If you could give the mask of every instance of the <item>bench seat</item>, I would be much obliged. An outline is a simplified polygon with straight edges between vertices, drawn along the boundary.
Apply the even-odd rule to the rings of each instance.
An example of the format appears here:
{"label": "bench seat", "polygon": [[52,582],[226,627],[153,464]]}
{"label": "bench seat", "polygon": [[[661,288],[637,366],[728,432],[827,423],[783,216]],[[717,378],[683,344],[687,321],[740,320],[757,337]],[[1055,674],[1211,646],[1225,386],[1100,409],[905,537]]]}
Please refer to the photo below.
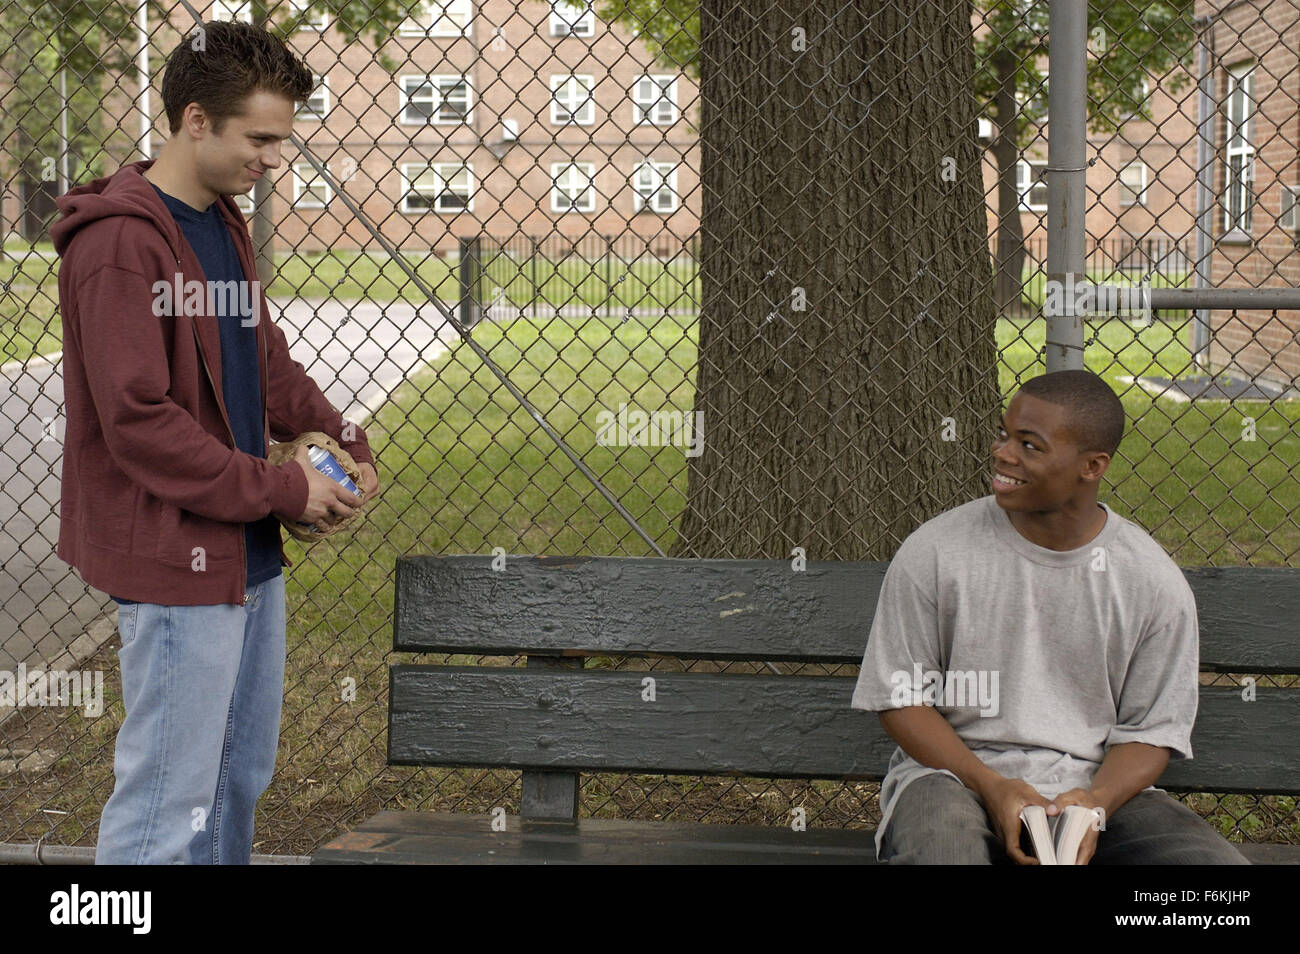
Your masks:
{"label": "bench seat", "polygon": [[[519,814],[505,818],[506,831],[493,831],[488,814],[381,812],[314,853],[312,863],[875,863],[873,832],[860,829],[682,823],[578,818],[580,775],[586,772],[880,781],[895,747],[874,714],[849,708],[854,677],[803,672],[804,665],[834,666],[859,663],[887,563],[815,561],[796,571],[785,560],[696,560],[601,557],[581,558],[399,557],[394,608],[394,650],[468,657],[524,655],[526,666],[397,664],[390,666],[388,765],[516,769],[523,774]],[[1171,791],[1294,795],[1300,787],[1300,689],[1259,687],[1249,702],[1238,687],[1202,686],[1191,761],[1172,761],[1156,785]],[[1279,674],[1300,673],[1300,570],[1198,567],[1184,570],[1198,602],[1202,672]],[[616,658],[743,661],[759,672],[609,669],[606,661]],[[1256,863],[1300,863],[1298,845],[1246,844],[1242,852]]]}
{"label": "bench seat", "polygon": [[[312,856],[312,864],[854,864],[875,865],[874,830],[811,828],[802,832],[766,826],[634,821],[582,818],[576,824],[509,819],[512,830],[492,831],[487,816],[469,814],[381,811],[353,830],[336,838]],[[1236,845],[1253,864],[1300,864],[1300,845],[1246,844]]]}

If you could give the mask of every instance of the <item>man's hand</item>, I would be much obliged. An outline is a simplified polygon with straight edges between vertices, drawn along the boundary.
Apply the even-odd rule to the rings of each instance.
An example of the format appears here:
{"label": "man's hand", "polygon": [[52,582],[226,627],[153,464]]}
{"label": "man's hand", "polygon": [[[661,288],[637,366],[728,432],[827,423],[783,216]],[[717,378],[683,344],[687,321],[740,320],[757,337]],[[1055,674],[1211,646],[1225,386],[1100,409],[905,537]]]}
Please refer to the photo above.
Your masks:
{"label": "man's hand", "polygon": [[1049,817],[1059,815],[1068,805],[1079,805],[1086,808],[1100,809],[1102,813],[1100,820],[1089,828],[1079,846],[1076,864],[1087,865],[1095,853],[1100,830],[1104,827],[1106,810],[1102,800],[1089,789],[1076,788],[1059,794],[1046,810]]}
{"label": "man's hand", "polygon": [[982,786],[979,793],[984,803],[986,813],[993,824],[996,833],[1003,843],[1008,856],[1021,865],[1036,865],[1040,863],[1038,859],[1024,853],[1020,847],[1020,837],[1023,824],[1019,816],[1022,809],[1027,805],[1042,805],[1046,810],[1052,804],[1035,789],[1023,780],[1000,777]]}
{"label": "man's hand", "polygon": [[319,471],[311,463],[308,445],[302,444],[293,458],[303,469],[309,485],[308,499],[304,513],[297,518],[299,522],[312,524],[323,533],[342,517],[351,515],[362,503],[362,498],[349,492],[343,486]]}
{"label": "man's hand", "polygon": [[379,490],[379,481],[375,467],[366,461],[357,465],[361,472],[359,487],[367,501]]}

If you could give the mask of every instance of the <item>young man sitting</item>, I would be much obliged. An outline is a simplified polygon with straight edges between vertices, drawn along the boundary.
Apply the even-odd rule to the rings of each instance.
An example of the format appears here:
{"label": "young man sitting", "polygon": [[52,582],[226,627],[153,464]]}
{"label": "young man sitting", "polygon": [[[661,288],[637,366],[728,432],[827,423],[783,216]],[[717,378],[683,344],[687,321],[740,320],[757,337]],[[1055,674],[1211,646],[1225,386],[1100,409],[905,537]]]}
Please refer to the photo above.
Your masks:
{"label": "young man sitting", "polygon": [[[1043,805],[1051,818],[1071,805],[1102,809],[1101,823],[1088,832],[1079,850],[1079,864],[1248,864],[1245,858],[1195,813],[1154,785],[1171,757],[1189,758],[1198,698],[1198,623],[1193,594],[1177,565],[1145,531],[1097,501],[1098,485],[1123,437],[1124,407],[1108,385],[1088,371],[1062,371],[1033,378],[1010,401],[993,447],[993,494],[961,505],[924,523],[904,541],[887,570],[851,705],[879,713],[883,727],[898,744],[880,791],[882,818],[876,837],[878,859],[892,863],[1037,864],[1022,848],[1020,812],[1027,805]],[[932,679],[927,699],[914,674],[972,674],[998,698],[967,705]]]}

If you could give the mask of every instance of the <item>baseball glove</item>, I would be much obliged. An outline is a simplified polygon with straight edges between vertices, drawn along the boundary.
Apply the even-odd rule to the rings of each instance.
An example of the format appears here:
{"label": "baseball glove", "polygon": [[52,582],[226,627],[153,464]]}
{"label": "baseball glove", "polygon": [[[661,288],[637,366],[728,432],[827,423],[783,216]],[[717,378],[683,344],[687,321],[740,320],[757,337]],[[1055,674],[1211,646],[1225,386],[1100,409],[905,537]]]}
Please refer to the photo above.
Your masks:
{"label": "baseball glove", "polygon": [[[364,493],[360,490],[361,472],[355,461],[333,438],[322,432],[305,432],[298,435],[291,441],[273,444],[267,456],[268,463],[277,466],[293,459],[302,445],[319,447],[331,453],[346,473],[358,487],[358,496],[364,497]],[[360,517],[364,509],[364,504],[350,516],[341,518],[324,531],[315,530],[313,526],[305,526],[292,519],[277,515],[281,523],[292,536],[306,543],[314,542],[349,527]]]}

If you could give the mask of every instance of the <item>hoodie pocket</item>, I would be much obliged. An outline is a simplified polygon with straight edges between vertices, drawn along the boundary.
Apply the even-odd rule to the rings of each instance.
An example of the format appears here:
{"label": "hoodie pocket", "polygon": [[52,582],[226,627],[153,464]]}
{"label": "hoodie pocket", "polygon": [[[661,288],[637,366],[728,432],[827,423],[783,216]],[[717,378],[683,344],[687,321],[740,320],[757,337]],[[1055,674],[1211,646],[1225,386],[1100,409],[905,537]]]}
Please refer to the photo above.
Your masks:
{"label": "hoodie pocket", "polygon": [[197,572],[211,570],[213,561],[228,562],[239,558],[239,546],[236,531],[242,532],[242,525],[213,520],[153,498],[159,507],[157,522],[158,530],[155,557],[158,561],[175,566],[187,566]]}
{"label": "hoodie pocket", "polygon": [[[87,540],[95,546],[126,554],[133,554],[132,539],[142,488],[128,481],[115,482],[101,482],[95,489],[95,494],[83,496],[83,521]],[[81,481],[83,487],[92,486],[86,480]]]}

